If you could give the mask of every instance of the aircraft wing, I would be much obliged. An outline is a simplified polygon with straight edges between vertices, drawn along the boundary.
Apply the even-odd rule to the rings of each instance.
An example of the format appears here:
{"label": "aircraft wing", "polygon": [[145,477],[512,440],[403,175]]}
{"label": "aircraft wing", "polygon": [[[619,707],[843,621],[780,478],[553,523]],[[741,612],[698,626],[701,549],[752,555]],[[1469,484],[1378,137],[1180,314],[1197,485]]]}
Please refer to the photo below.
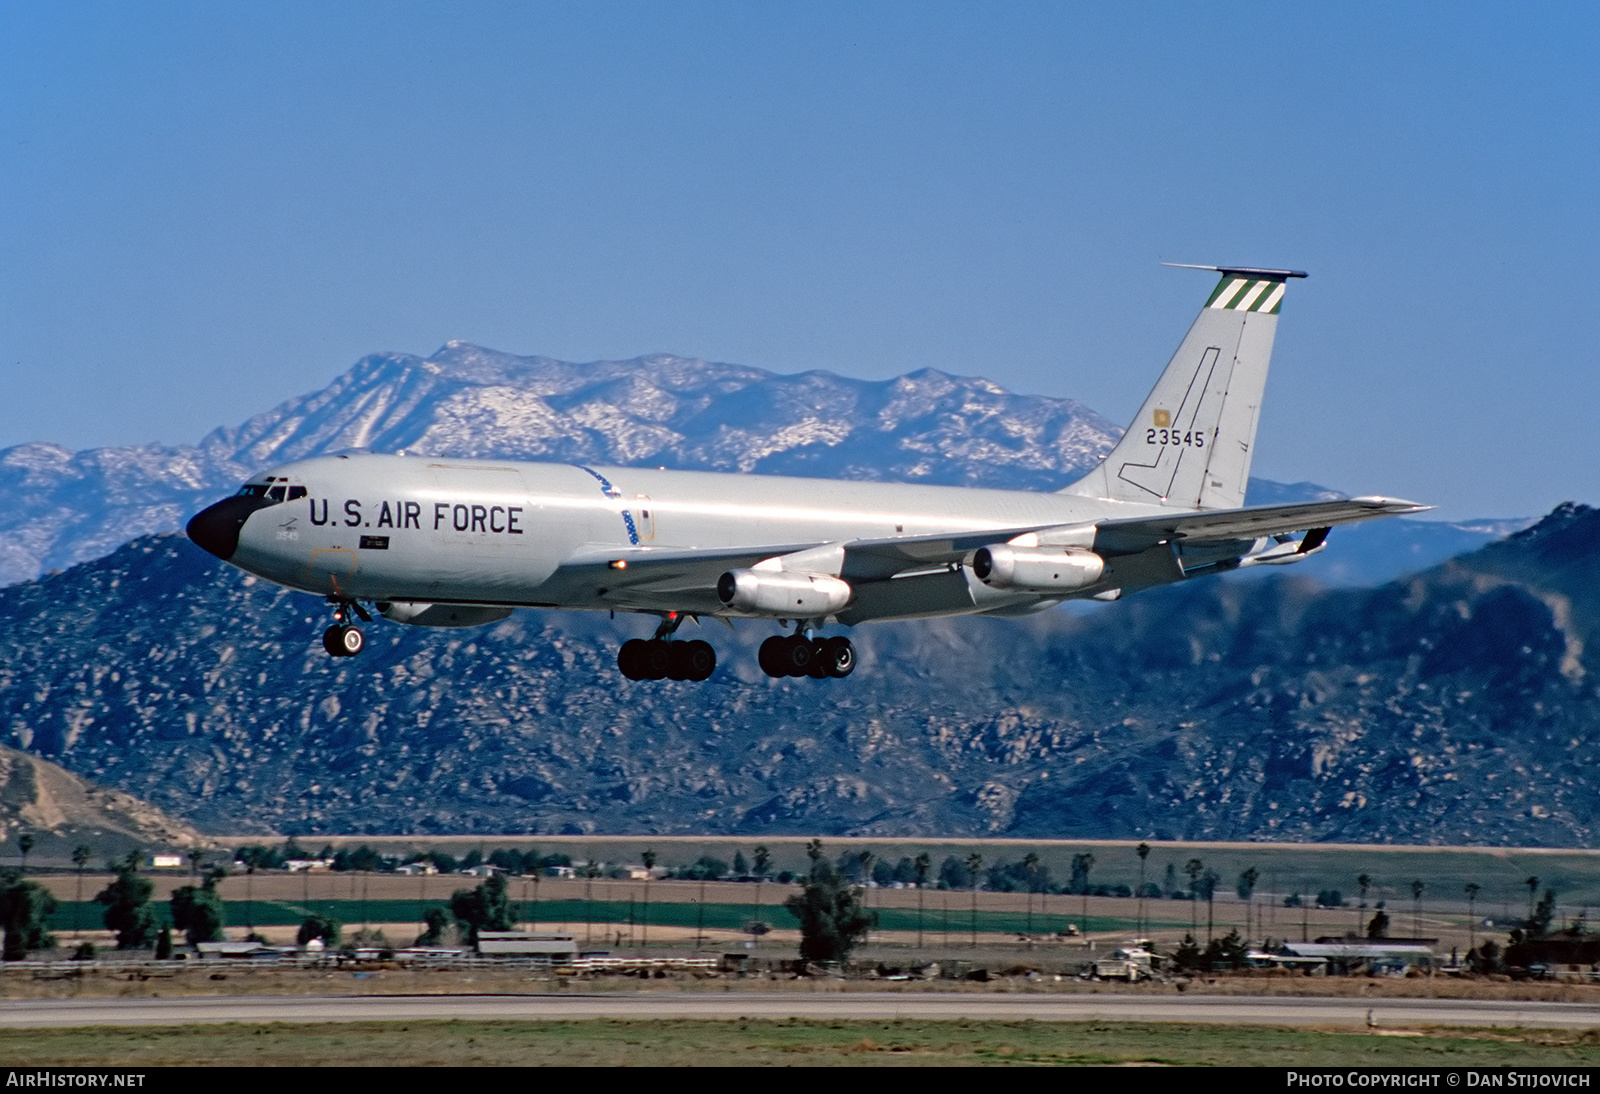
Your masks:
{"label": "aircraft wing", "polygon": [[702,548],[598,547],[584,550],[567,559],[552,578],[553,595],[597,595],[599,600],[621,609],[684,611],[694,613],[716,613],[722,606],[715,591],[720,575],[730,569],[746,568],[768,558],[819,546],[815,543],[721,548]]}
{"label": "aircraft wing", "polygon": [[[882,581],[907,572],[959,564],[976,549],[1032,533],[1046,535],[1058,525],[1035,525],[832,543],[809,543],[697,549],[676,549],[596,547],[573,556],[558,570],[558,576],[580,587],[602,590],[601,599],[621,606],[715,612],[720,605],[715,596],[716,581],[725,570],[750,567],[765,560],[796,553],[831,552],[843,579],[852,582]],[[1238,541],[1424,511],[1430,507],[1406,501],[1379,497],[1360,497],[1344,500],[1224,510],[1179,512],[1141,517],[1103,520],[1095,523],[1094,549],[1109,556],[1136,555],[1165,543]],[[1164,558],[1163,581],[1183,576],[1170,558]]]}
{"label": "aircraft wing", "polygon": [[1021,535],[1040,532],[1051,526],[1034,526],[853,541],[842,544],[844,561],[840,576],[847,581],[884,580],[906,571],[961,562],[973,551],[985,546],[1002,543]]}
{"label": "aircraft wing", "polygon": [[1422,512],[1432,507],[1403,500],[1370,496],[1340,500],[1221,510],[1181,512],[1151,516],[1097,521],[1094,549],[1103,553],[1119,554],[1137,552],[1166,541],[1200,542],[1246,540],[1313,529],[1321,529],[1378,518]]}
{"label": "aircraft wing", "polygon": [[882,580],[907,570],[961,561],[974,549],[1054,526],[1032,526],[854,541],[830,544],[814,542],[794,544],[695,549],[674,549],[601,547],[572,556],[561,566],[560,574],[575,581],[617,590],[685,591],[693,589],[714,589],[718,579],[725,570],[750,567],[762,561],[805,551],[830,549],[843,552],[841,575],[847,580]]}
{"label": "aircraft wing", "polygon": [[[1369,496],[1341,500],[1222,510],[1180,512],[1143,517],[1107,519],[1094,522],[1094,550],[1110,554],[1133,554],[1169,541],[1206,542],[1238,541],[1317,528],[1323,529],[1376,518],[1422,512],[1432,507],[1403,500]],[[963,561],[971,551],[1032,533],[1044,537],[1060,528],[1081,526],[1036,525],[1024,527],[858,541],[844,544],[846,580],[886,578],[909,569]]]}

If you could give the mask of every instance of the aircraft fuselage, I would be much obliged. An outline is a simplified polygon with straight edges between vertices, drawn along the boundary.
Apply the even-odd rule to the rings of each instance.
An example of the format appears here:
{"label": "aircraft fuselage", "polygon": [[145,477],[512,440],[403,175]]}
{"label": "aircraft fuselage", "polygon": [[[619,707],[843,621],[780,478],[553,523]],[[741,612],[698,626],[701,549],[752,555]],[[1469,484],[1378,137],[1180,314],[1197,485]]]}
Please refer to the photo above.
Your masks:
{"label": "aircraft fuselage", "polygon": [[[592,609],[653,610],[665,604],[658,591],[634,590],[587,567],[567,574],[568,562],[765,546],[776,556],[814,545],[1032,526],[1086,524],[1111,516],[1133,516],[1162,511],[1156,507],[1031,492],[628,468],[357,454],[305,460],[266,471],[245,485],[267,503],[247,516],[231,553],[217,552],[239,568],[292,588],[342,599]],[[947,588],[925,606],[913,596],[861,618],[908,617],[964,610],[987,610],[1039,600],[1039,595],[1001,592],[945,566],[901,581],[932,577]],[[676,594],[677,610],[732,613],[704,587]]]}

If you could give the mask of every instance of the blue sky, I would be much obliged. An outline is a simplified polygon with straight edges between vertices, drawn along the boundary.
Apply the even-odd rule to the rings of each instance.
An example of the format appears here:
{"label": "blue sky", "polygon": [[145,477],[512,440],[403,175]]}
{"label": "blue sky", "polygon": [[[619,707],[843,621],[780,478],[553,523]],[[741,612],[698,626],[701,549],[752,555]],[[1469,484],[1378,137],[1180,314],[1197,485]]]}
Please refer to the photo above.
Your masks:
{"label": "blue sky", "polygon": [[1312,272],[1287,298],[1258,446],[1257,474],[1433,501],[1447,517],[1532,514],[1568,498],[1597,503],[1597,399],[1600,76],[1592,55],[1600,9],[1583,5],[583,4],[0,4],[0,352],[8,382],[0,410],[0,446],[41,439],[73,446],[188,441],[325,382],[371,350],[430,352],[449,339],[581,361],[667,351],[792,372],[814,367],[875,379],[922,367],[986,376],[1019,391],[1076,397],[1118,421],[1132,415],[1212,284],[1205,274],[1161,269],[1164,261],[1287,265]]}

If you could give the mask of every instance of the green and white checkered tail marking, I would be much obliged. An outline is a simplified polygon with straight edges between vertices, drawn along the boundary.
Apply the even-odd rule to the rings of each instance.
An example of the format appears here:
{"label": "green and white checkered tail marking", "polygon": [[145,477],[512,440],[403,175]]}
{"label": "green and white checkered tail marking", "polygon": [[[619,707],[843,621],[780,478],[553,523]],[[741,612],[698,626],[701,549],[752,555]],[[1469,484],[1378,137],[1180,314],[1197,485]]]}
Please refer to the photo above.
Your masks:
{"label": "green and white checkered tail marking", "polygon": [[1285,289],[1285,281],[1275,279],[1262,279],[1224,275],[1205,306],[1211,309],[1237,310],[1275,314],[1279,313]]}

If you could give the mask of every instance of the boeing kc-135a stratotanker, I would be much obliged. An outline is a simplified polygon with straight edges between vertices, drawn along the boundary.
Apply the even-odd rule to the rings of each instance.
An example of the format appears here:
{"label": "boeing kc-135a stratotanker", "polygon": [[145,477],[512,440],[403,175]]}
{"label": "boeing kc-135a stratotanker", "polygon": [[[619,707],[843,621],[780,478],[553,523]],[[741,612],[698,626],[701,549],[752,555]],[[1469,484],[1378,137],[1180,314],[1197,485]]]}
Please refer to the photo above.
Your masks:
{"label": "boeing kc-135a stratotanker", "polygon": [[334,615],[323,644],[334,657],[358,654],[366,641],[355,620],[372,621],[363,601],[394,622],[455,628],[491,623],[520,607],[625,611],[660,617],[654,638],[622,643],[618,668],[629,679],[705,680],[716,667],[710,644],[676,637],[685,618],[764,619],[787,631],[762,643],[759,664],[771,676],[843,677],[855,669],[855,648],[844,635],[823,636],[828,626],[956,614],[1021,615],[1077,598],[1112,600],[1139,590],[1247,566],[1295,563],[1323,549],[1331,527],[1427,507],[1382,497],[1242,508],[1278,315],[1288,280],[1306,275],[1292,270],[1199,266],[1222,277],[1127,432],[1097,468],[1058,493],[361,453],[317,457],[269,469],[188,522],[189,538],[224,561],[282,585],[326,597]]}

